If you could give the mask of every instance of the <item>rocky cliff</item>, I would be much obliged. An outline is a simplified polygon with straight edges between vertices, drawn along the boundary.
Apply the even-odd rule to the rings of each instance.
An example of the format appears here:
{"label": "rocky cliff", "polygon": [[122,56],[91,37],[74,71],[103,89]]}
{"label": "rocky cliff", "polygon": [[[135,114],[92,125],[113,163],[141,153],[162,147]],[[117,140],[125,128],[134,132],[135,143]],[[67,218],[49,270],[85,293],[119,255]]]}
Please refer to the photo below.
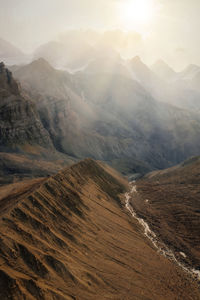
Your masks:
{"label": "rocky cliff", "polygon": [[3,63],[0,64],[0,151],[4,151],[7,149],[8,151],[24,149],[26,151],[29,146],[40,147],[45,147],[52,150],[53,146],[51,140],[48,133],[44,128],[37,113],[34,103],[30,100],[25,98],[21,93],[19,85],[13,78],[12,73],[7,69]]}
{"label": "rocky cliff", "polygon": [[26,178],[41,177],[53,174],[57,172],[65,165],[71,164],[74,160],[67,156],[56,151],[54,147],[48,131],[44,128],[34,102],[31,97],[27,97],[25,93],[21,89],[20,85],[13,77],[11,73],[2,62],[0,65],[0,185],[17,181]]}

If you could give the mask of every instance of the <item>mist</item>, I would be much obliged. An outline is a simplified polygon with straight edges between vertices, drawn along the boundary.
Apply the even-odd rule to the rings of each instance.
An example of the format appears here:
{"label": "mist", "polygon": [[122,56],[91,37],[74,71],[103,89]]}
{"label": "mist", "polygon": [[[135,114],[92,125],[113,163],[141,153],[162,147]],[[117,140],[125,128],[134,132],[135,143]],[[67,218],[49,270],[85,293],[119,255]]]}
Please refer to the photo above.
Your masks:
{"label": "mist", "polygon": [[[200,59],[198,53],[200,41],[199,35],[196,34],[196,30],[200,25],[198,13],[200,8],[200,3],[196,0],[189,1],[185,0],[168,1],[158,0],[152,1],[156,8],[156,12],[153,18],[145,24],[132,24],[128,27],[121,15],[120,4],[133,3],[138,0],[129,1],[113,0],[102,1],[76,0],[72,2],[67,0],[45,0],[39,1],[23,0],[17,1],[11,0],[9,1],[1,0],[0,23],[0,38],[9,42],[21,50],[25,54],[32,55],[41,45],[51,41],[61,41],[61,36],[72,29],[84,31],[92,30],[94,33],[92,40],[92,45],[98,39],[97,36],[107,34],[107,32],[114,31],[111,41],[123,57],[129,58],[138,55],[149,65],[153,64],[157,59],[163,59],[174,68],[179,71],[189,64],[200,64]],[[116,30],[118,30],[118,35],[116,38]],[[126,37],[122,38],[123,33]],[[1,59],[4,58],[1,54]]]}

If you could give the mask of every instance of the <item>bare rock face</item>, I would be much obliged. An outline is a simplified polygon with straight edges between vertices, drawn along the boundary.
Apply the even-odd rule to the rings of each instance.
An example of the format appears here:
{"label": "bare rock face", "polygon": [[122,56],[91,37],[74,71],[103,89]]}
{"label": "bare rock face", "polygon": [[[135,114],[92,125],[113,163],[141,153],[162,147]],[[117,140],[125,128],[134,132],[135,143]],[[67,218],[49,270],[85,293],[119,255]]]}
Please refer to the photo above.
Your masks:
{"label": "bare rock face", "polygon": [[9,95],[13,94],[14,95],[18,95],[20,94],[19,90],[19,86],[17,82],[13,79],[12,74],[5,66],[3,62],[1,62],[0,65],[0,98],[2,98]]}
{"label": "bare rock face", "polygon": [[39,118],[33,102],[25,98],[21,95],[20,86],[13,77],[11,72],[5,67],[4,63],[0,63],[0,151],[8,150],[9,148],[10,151],[22,148],[28,145],[46,147],[53,148],[48,132],[44,128]]}
{"label": "bare rock face", "polygon": [[[182,161],[191,156],[199,154],[200,142],[199,138],[200,132],[200,121],[199,114],[181,109],[171,105],[157,101],[149,91],[152,86],[157,90],[161,80],[137,57],[130,62],[130,70],[134,71],[139,82],[121,75],[121,70],[117,67],[112,74],[109,66],[112,61],[107,64],[98,63],[96,68],[92,68],[92,74],[86,70],[72,75],[66,72],[54,69],[43,59],[39,59],[14,71],[14,75],[19,79],[25,91],[35,102],[42,124],[48,132],[54,145],[55,149],[63,153],[80,159],[90,157],[108,162],[122,172],[127,173],[142,173],[154,169],[166,168]],[[116,61],[118,67],[121,61]]]}

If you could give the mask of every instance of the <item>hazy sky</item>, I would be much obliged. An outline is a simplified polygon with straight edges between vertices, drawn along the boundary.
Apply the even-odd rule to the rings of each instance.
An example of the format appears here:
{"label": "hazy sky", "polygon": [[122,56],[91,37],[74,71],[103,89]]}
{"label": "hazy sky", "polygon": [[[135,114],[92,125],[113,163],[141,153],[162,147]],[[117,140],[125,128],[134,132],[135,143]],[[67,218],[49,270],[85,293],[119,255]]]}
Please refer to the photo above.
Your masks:
{"label": "hazy sky", "polygon": [[[150,61],[157,57],[163,58],[178,68],[187,63],[196,63],[200,64],[200,56],[199,52],[200,42],[200,36],[199,32],[200,24],[200,0],[139,0],[99,0],[0,0],[0,36],[16,45],[26,52],[30,52],[40,44],[47,41],[55,38],[59,33],[63,32],[69,28],[81,28],[85,29],[89,28],[103,30],[118,28],[125,30],[134,30],[139,32],[143,37],[144,43],[147,47],[144,52],[144,58]],[[135,23],[132,19],[135,18]]]}

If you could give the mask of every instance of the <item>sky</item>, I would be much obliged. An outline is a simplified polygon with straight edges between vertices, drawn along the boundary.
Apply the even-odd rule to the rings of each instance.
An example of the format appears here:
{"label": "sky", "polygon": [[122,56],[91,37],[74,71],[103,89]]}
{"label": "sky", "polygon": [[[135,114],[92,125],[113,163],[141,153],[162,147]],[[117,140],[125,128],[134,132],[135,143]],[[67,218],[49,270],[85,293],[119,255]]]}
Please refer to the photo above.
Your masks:
{"label": "sky", "polygon": [[0,0],[0,37],[7,40],[26,52],[31,52],[41,44],[50,40],[54,40],[59,34],[69,29],[92,29],[104,31],[118,28],[125,31],[130,30],[138,32],[141,36],[143,41],[139,55],[143,56],[145,61],[149,63],[156,59],[162,58],[172,65],[177,69],[181,69],[186,65],[190,63],[200,64],[199,45],[200,47],[200,33],[199,35],[200,21],[199,15],[200,9],[200,0],[95,0]]}

